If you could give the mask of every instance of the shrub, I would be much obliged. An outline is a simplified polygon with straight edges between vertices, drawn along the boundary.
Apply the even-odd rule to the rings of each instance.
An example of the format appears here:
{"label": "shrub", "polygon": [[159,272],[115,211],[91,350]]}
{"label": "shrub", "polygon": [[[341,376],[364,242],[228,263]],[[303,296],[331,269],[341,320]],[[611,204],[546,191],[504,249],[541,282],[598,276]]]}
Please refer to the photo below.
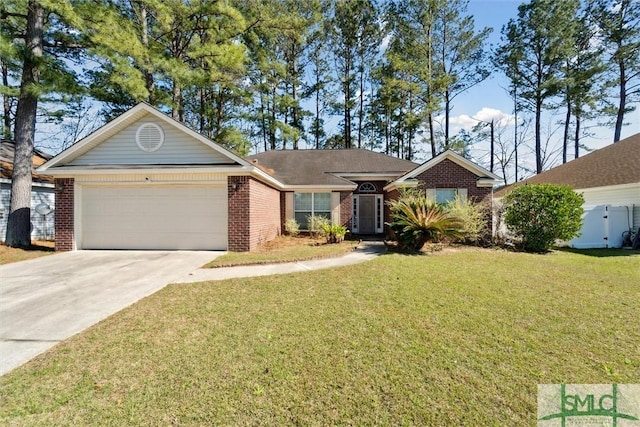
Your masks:
{"label": "shrub", "polygon": [[338,224],[331,224],[327,221],[323,226],[323,233],[327,240],[327,243],[339,243],[343,241],[345,236],[347,232],[347,228],[345,226]]}
{"label": "shrub", "polygon": [[505,209],[505,222],[510,231],[521,240],[525,250],[535,252],[541,252],[549,250],[556,240],[569,240],[577,236],[581,227],[584,199],[582,195],[574,192],[570,187],[553,184],[533,184],[518,186],[504,197]]}
{"label": "shrub", "polygon": [[404,191],[397,200],[388,201],[391,211],[392,222],[387,223],[395,235],[399,245],[399,249],[407,251],[419,251],[427,241],[437,242],[444,238],[451,237],[459,237],[462,225],[459,219],[453,216],[443,207],[416,191]]}
{"label": "shrub", "polygon": [[459,219],[461,223],[460,237],[460,241],[471,244],[477,244],[480,239],[487,231],[488,222],[484,204],[475,203],[470,199],[461,197],[456,195],[455,199],[447,204],[447,209],[451,215]]}
{"label": "shrub", "polygon": [[294,237],[299,235],[299,225],[297,221],[293,218],[290,218],[285,221],[285,234],[289,235],[290,236],[294,236]]}
{"label": "shrub", "polygon": [[326,217],[322,216],[316,216],[309,214],[307,217],[308,231],[312,238],[322,237],[326,235],[325,230],[325,226],[330,225],[330,221]]}

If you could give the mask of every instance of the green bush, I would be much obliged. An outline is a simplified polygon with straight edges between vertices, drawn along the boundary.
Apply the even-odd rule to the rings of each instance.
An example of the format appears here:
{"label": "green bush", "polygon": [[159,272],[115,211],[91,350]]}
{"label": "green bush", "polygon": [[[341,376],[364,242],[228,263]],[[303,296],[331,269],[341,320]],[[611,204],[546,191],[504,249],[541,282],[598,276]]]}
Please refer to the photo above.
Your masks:
{"label": "green bush", "polygon": [[325,231],[325,227],[330,224],[330,220],[323,216],[315,216],[310,213],[307,217],[308,230],[311,237],[315,238],[319,237],[323,237],[326,235]]}
{"label": "green bush", "polygon": [[347,232],[347,228],[345,226],[338,224],[331,224],[327,221],[323,226],[323,233],[327,240],[327,243],[339,243],[343,241],[345,236]]}
{"label": "green bush", "polygon": [[451,215],[459,219],[462,226],[460,232],[461,235],[459,240],[468,244],[477,244],[482,237],[488,232],[487,227],[488,227],[487,214],[485,205],[479,203],[475,203],[470,199],[456,195],[455,199],[447,204],[447,209]]}
{"label": "green bush", "polygon": [[294,236],[294,237],[299,235],[299,225],[297,221],[293,218],[288,218],[285,222],[285,234],[289,235],[290,236]]}
{"label": "green bush", "polygon": [[518,186],[504,197],[505,211],[505,222],[508,228],[516,237],[520,238],[525,250],[535,252],[541,252],[549,250],[557,240],[569,240],[577,236],[582,225],[582,218],[584,198],[567,186],[552,184],[533,184]]}
{"label": "green bush", "polygon": [[400,250],[413,252],[418,251],[429,241],[437,242],[444,238],[459,238],[462,225],[461,221],[446,210],[446,208],[437,204],[418,191],[404,191],[397,200],[392,200],[388,202],[391,212],[391,222],[387,224],[395,235]]}

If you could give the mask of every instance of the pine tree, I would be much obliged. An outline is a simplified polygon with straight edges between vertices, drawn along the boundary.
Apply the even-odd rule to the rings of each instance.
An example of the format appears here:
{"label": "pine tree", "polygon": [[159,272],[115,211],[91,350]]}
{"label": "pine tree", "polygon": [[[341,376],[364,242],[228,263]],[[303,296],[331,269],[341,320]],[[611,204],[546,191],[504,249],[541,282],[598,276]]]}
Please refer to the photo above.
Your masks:
{"label": "pine tree", "polygon": [[580,141],[582,129],[582,121],[586,118],[591,118],[598,102],[602,101],[605,95],[597,83],[605,68],[601,60],[602,56],[602,46],[596,42],[594,27],[588,18],[586,13],[576,21],[576,30],[573,35],[567,56],[562,67],[563,94],[566,110],[564,125],[562,162],[566,164],[569,145],[571,119],[574,118],[574,158],[579,157]]}
{"label": "pine tree", "polygon": [[467,10],[468,0],[447,1],[437,12],[435,24],[434,40],[437,66],[445,77],[443,91],[445,120],[444,129],[444,148],[449,147],[449,132],[450,114],[453,107],[452,102],[456,97],[486,79],[490,74],[484,45],[491,29],[485,28],[479,32],[475,31],[474,20],[472,16],[464,16]]}
{"label": "pine tree", "polygon": [[507,43],[500,46],[506,57],[517,58],[518,62],[512,70],[520,88],[520,98],[526,102],[525,106],[535,113],[535,143],[536,173],[542,172],[544,160],[541,131],[541,120],[546,101],[558,94],[562,86],[560,69],[567,57],[571,39],[575,32],[576,14],[579,0],[532,0],[528,3],[520,5],[517,20],[512,20],[502,29]]}
{"label": "pine tree", "polygon": [[[75,74],[67,68],[66,63],[62,60],[70,47],[75,47],[75,31],[70,31],[68,24],[77,21],[70,4],[66,1],[7,1],[3,3],[1,14],[4,19],[0,35],[3,63],[19,67],[19,91],[15,116],[15,152],[14,156],[10,208],[7,224],[5,244],[14,247],[28,247],[31,242],[30,236],[31,230],[30,222],[32,171],[32,160],[38,104],[42,98],[53,93],[79,92]],[[8,86],[8,79],[3,84],[3,89]],[[13,45],[9,50],[4,48]]]}
{"label": "pine tree", "polygon": [[615,97],[618,98],[618,103],[615,107],[615,128],[613,142],[620,140],[625,115],[636,108],[630,105],[640,100],[640,3],[636,0],[595,0],[590,8],[591,14],[597,24],[601,39],[607,51],[611,76],[606,83],[608,87],[615,90]]}
{"label": "pine tree", "polygon": [[[335,103],[335,109],[340,112],[342,119],[345,148],[353,148],[353,126],[354,114],[359,117],[357,131],[361,134],[364,110],[364,94],[360,92],[361,97],[357,97],[357,93],[364,85],[364,75],[368,72],[369,64],[368,59],[378,37],[377,10],[372,0],[336,0],[330,20],[330,37],[334,62],[336,66],[337,79],[341,95]],[[354,110],[358,104],[360,107],[357,114]],[[361,142],[361,136],[357,135],[356,140]]]}

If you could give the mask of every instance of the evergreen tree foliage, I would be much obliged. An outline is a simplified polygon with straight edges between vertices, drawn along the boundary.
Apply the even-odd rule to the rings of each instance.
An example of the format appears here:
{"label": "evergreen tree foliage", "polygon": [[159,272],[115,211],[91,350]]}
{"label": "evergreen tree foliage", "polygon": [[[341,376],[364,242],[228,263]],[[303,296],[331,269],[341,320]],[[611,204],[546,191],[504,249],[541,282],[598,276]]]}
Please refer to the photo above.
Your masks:
{"label": "evergreen tree foliage", "polygon": [[[10,206],[5,242],[6,245],[16,247],[28,247],[30,243],[31,224],[30,220],[31,204],[32,158],[35,136],[36,118],[39,102],[53,97],[57,94],[72,94],[81,92],[77,77],[74,72],[63,59],[73,59],[76,55],[76,33],[74,25],[79,23],[68,1],[8,0],[2,3],[1,13],[3,18],[0,33],[0,57],[7,71],[3,77],[2,92],[9,97],[17,95],[14,126],[15,144]],[[9,73],[13,74],[12,78],[19,82],[19,89],[9,86]],[[10,108],[5,110],[5,125],[12,126],[6,118],[10,113]]]}
{"label": "evergreen tree foliage", "polygon": [[507,43],[501,46],[502,57],[509,66],[509,77],[514,79],[520,89],[519,97],[527,108],[535,114],[535,142],[536,174],[543,171],[543,153],[541,128],[543,111],[546,102],[559,93],[563,84],[560,71],[565,58],[567,58],[576,29],[576,22],[575,18],[579,4],[578,0],[532,0],[519,6],[518,20],[511,20],[502,31]]}
{"label": "evergreen tree foliage", "polygon": [[633,103],[640,101],[640,3],[636,0],[596,0],[590,3],[590,12],[597,26],[600,38],[606,50],[610,76],[607,82],[607,87],[613,90],[618,101],[617,105],[610,105],[608,109],[615,117],[615,128],[613,142],[619,141],[624,120],[626,114],[635,110]]}

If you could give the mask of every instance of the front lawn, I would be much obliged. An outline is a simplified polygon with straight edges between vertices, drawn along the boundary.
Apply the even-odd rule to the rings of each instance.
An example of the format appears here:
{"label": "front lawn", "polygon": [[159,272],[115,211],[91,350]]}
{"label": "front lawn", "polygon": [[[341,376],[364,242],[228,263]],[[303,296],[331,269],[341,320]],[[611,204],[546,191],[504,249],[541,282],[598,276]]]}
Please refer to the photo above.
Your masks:
{"label": "front lawn", "polygon": [[36,258],[47,255],[53,254],[55,246],[54,242],[46,241],[34,241],[30,247],[26,249],[14,248],[6,246],[0,243],[0,265]]}
{"label": "front lawn", "polygon": [[333,257],[343,255],[353,250],[357,247],[359,242],[355,241],[346,241],[335,244],[327,244],[325,238],[315,239],[303,236],[296,237],[286,236],[278,236],[277,238],[260,246],[256,250],[249,252],[230,252],[217,258],[204,266],[204,268],[209,268],[276,263],[295,262],[314,259]]}
{"label": "front lawn", "polygon": [[420,256],[389,254],[370,262],[343,268],[288,275],[170,286],[111,317],[2,378],[0,389],[0,425],[302,425],[306,426],[345,425],[535,425],[537,383],[637,383],[640,376],[640,322],[637,315],[640,298],[640,254],[629,252],[611,252],[628,256],[593,256],[588,252],[557,252],[541,255],[477,249],[461,249]]}

